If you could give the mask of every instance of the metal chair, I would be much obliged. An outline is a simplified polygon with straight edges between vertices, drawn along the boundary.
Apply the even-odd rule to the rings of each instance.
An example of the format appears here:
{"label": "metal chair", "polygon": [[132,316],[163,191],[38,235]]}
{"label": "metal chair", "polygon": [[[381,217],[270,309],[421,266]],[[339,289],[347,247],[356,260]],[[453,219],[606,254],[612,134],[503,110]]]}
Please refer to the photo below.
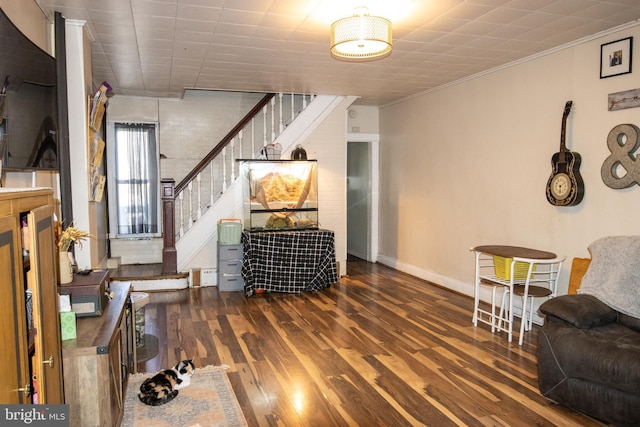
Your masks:
{"label": "metal chair", "polygon": [[[500,330],[502,321],[513,322],[513,298],[510,296],[521,296],[522,308],[519,341],[519,345],[522,345],[525,330],[530,331],[532,327],[534,308],[534,300],[537,298],[544,298],[549,299],[557,296],[557,285],[564,261],[566,257],[544,260],[513,257],[512,267],[512,278],[514,273],[513,270],[516,262],[524,262],[529,264],[529,269],[526,278],[523,283],[515,283],[511,286],[504,287],[503,296],[500,312],[498,319],[498,330]],[[508,300],[508,308],[505,306]],[[506,310],[510,311],[507,316]]]}
{"label": "metal chair", "polygon": [[[496,307],[496,296],[497,290],[505,285],[504,282],[495,280],[494,271],[493,260],[492,256],[477,250],[475,256],[475,294],[473,318],[472,321],[474,326],[477,326],[479,322],[485,323],[491,327],[491,332],[495,333],[497,320]],[[480,306],[480,289],[483,287],[491,287],[491,296],[490,311],[485,309]],[[476,248],[471,248],[472,252]]]}

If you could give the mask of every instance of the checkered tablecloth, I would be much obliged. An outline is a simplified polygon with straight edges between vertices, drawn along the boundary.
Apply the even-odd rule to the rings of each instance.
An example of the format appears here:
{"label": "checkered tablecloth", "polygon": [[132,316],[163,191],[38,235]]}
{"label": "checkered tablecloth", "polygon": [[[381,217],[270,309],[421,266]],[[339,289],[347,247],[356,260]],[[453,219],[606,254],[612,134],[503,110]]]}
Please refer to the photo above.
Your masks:
{"label": "checkered tablecloth", "polygon": [[245,281],[245,291],[247,296],[252,296],[257,288],[270,291],[295,293],[305,291],[319,291],[338,281],[336,264],[334,232],[327,230],[295,230],[293,231],[244,231],[242,237],[244,248],[242,274]]}

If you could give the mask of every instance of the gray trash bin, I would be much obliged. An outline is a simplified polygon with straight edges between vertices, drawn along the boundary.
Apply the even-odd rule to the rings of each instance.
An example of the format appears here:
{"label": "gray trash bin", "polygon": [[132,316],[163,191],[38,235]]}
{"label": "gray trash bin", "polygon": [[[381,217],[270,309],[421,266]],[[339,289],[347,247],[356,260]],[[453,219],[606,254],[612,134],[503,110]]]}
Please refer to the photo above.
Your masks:
{"label": "gray trash bin", "polygon": [[149,301],[149,294],[142,292],[132,292],[131,297],[135,314],[135,325],[136,347],[143,347],[145,343],[145,306]]}

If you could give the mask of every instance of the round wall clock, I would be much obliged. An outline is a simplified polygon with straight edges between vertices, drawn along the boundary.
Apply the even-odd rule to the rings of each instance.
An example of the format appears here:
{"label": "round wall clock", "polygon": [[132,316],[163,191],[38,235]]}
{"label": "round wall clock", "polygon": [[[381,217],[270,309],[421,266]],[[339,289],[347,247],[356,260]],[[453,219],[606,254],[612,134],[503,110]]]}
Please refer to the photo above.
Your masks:
{"label": "round wall clock", "polygon": [[570,179],[568,175],[564,173],[557,173],[553,178],[551,182],[550,189],[552,194],[556,199],[561,200],[566,199],[569,195],[571,186]]}

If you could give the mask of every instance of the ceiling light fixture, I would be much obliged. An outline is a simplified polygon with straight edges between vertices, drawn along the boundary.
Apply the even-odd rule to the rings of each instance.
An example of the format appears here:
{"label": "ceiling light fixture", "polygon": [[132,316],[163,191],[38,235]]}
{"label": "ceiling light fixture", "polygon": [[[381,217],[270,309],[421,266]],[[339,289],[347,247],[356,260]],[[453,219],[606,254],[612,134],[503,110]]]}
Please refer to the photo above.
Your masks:
{"label": "ceiling light fixture", "polygon": [[381,59],[390,55],[392,50],[392,28],[391,23],[388,19],[377,16],[370,16],[367,7],[357,7],[353,16],[340,19],[331,24],[331,53],[334,58],[342,60],[360,62]]}

